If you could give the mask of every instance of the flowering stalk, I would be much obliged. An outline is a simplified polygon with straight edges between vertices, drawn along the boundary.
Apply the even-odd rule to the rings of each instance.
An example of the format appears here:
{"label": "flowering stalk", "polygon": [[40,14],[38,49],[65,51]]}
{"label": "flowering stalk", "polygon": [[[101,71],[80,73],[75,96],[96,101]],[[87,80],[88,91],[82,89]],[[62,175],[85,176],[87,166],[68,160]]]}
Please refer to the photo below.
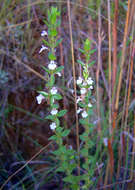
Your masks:
{"label": "flowering stalk", "polygon": [[85,171],[86,171],[85,174],[83,174],[81,179],[85,182],[83,189],[89,189],[92,181],[91,182],[90,176],[94,175],[93,174],[91,168],[91,161],[93,160],[91,155],[89,155],[89,150],[93,147],[93,143],[89,136],[90,136],[91,130],[90,126],[91,128],[92,125],[90,124],[89,117],[92,113],[94,111],[92,111],[91,96],[94,82],[90,76],[89,78],[89,72],[88,68],[95,62],[89,63],[91,53],[93,53],[93,49],[91,52],[91,46],[90,48],[91,43],[87,38],[86,41],[84,43],[84,49],[80,49],[80,51],[84,54],[85,58],[85,63],[81,62],[83,61],[78,60],[78,63],[81,64],[83,71],[83,77],[79,77],[77,81],[77,84],[80,88],[80,95],[77,100],[77,101],[79,108],[77,111],[78,114],[81,113],[82,119],[79,120],[82,125],[83,125],[85,131],[84,132],[81,136],[80,134],[80,138],[84,144],[80,151],[81,156],[84,158],[84,162],[82,166]]}
{"label": "flowering stalk", "polygon": [[[60,120],[59,118],[63,117],[66,113],[68,111],[64,110],[60,110],[59,112],[59,108],[58,101],[62,99],[62,96],[58,93],[58,89],[55,85],[55,80],[56,76],[60,77],[61,75],[61,71],[63,70],[63,66],[59,66],[57,65],[56,56],[55,51],[56,53],[56,48],[62,40],[58,40],[58,35],[57,30],[58,26],[59,28],[60,22],[57,18],[60,14],[60,12],[55,7],[51,7],[51,9],[48,13],[48,21],[44,21],[45,23],[48,27],[48,34],[46,31],[42,31],[41,35],[44,39],[43,40],[44,46],[43,44],[39,52],[40,53],[41,53],[45,50],[50,52],[48,54],[48,58],[49,62],[48,67],[43,67],[43,68],[48,74],[48,81],[46,85],[47,89],[48,87],[48,92],[43,91],[39,91],[39,96],[37,96],[37,100],[39,104],[40,104],[45,97],[48,101],[50,106],[50,114],[45,118],[51,120],[50,128],[55,134],[49,138],[54,141],[55,141],[58,146],[57,150],[53,151],[53,153],[58,159],[60,164],[57,169],[56,171],[58,172],[62,172],[66,174],[66,176],[63,180],[75,189],[78,189],[76,188],[76,184],[74,181],[72,182],[73,177],[72,173],[73,171],[76,167],[75,158],[74,160],[75,151],[71,148],[67,149],[67,148],[63,143],[63,138],[64,138],[70,133],[70,129],[62,129],[64,128],[60,126]],[[44,37],[49,36],[48,37],[48,42]]]}

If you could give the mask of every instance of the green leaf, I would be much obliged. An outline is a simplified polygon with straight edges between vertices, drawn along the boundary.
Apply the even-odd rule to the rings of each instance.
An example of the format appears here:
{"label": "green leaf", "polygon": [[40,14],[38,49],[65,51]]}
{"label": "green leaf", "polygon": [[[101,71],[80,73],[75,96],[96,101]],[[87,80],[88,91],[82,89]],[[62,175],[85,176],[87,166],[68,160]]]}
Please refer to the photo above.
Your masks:
{"label": "green leaf", "polygon": [[76,167],[76,163],[73,163],[68,166],[68,167],[71,173]]}
{"label": "green leaf", "polygon": [[63,128],[59,126],[59,127],[56,128],[56,130],[58,133],[62,133],[63,129]]}
{"label": "green leaf", "polygon": [[56,171],[57,172],[65,172],[65,168],[64,168],[61,166],[57,168]]}
{"label": "green leaf", "polygon": [[79,51],[84,54],[85,52],[83,49],[79,48]]}
{"label": "green leaf", "polygon": [[48,35],[54,37],[56,37],[58,33],[56,29],[50,29],[52,30],[48,30]]}
{"label": "green leaf", "polygon": [[90,67],[97,61],[93,60],[92,62],[87,65]]}
{"label": "green leaf", "polygon": [[89,148],[93,148],[91,147],[95,146],[95,143],[91,140],[88,141]]}
{"label": "green leaf", "polygon": [[48,56],[49,60],[56,60],[56,56],[51,52],[49,52]]}
{"label": "green leaf", "polygon": [[60,11],[58,11],[57,7],[52,7],[52,11],[51,9],[52,14],[55,14],[56,16],[60,16]]}
{"label": "green leaf", "polygon": [[67,148],[66,150],[66,146],[61,146],[63,147],[59,147],[61,148],[59,149],[61,153],[62,153],[66,154]]}
{"label": "green leaf", "polygon": [[77,61],[82,67],[86,65],[80,60],[77,60]]}
{"label": "green leaf", "polygon": [[50,47],[50,45],[45,39],[41,40],[43,41],[43,43],[49,47]]}
{"label": "green leaf", "polygon": [[84,163],[82,166],[84,169],[89,170],[89,164],[88,163]]}
{"label": "green leaf", "polygon": [[85,52],[88,52],[89,51],[91,47],[90,48],[91,42],[89,39],[86,39],[84,43],[84,48]]}
{"label": "green leaf", "polygon": [[55,78],[54,75],[51,75],[51,77],[49,83],[49,87],[52,87],[53,86],[55,82]]}
{"label": "green leaf", "polygon": [[91,50],[90,51],[90,55],[97,51],[97,49],[93,49]]}
{"label": "green leaf", "polygon": [[60,107],[56,104],[52,104],[51,108],[52,106],[52,109],[58,109]]}
{"label": "green leaf", "polygon": [[56,15],[51,15],[50,17],[50,21],[51,25],[54,25],[56,22]]}
{"label": "green leaf", "polygon": [[54,115],[49,115],[44,118],[47,119],[54,121],[55,117]]}
{"label": "green leaf", "polygon": [[88,98],[90,98],[92,93],[91,94],[91,90],[89,90],[88,93]]}
{"label": "green leaf", "polygon": [[46,20],[43,20],[43,21],[48,28],[49,28],[50,25],[49,24]]}
{"label": "green leaf", "polygon": [[54,94],[56,95],[52,95],[53,98],[57,100],[61,100],[62,98],[63,97],[59,94]]}
{"label": "green leaf", "polygon": [[64,68],[64,66],[59,66],[61,67],[57,67],[55,70],[55,73],[61,72]]}
{"label": "green leaf", "polygon": [[55,121],[57,126],[60,126],[60,122],[58,118],[56,118]]}
{"label": "green leaf", "polygon": [[83,76],[86,81],[88,79],[89,73],[86,71],[87,72],[83,71]]}
{"label": "green leaf", "polygon": [[88,94],[85,98],[85,104],[88,105],[89,101]]}
{"label": "green leaf", "polygon": [[88,135],[85,131],[81,136],[80,134],[80,138],[82,141],[86,141],[87,138],[88,140]]}
{"label": "green leaf", "polygon": [[65,182],[72,183],[73,181],[73,176],[72,175],[70,176],[64,177],[63,180]]}
{"label": "green leaf", "polygon": [[61,157],[61,152],[58,148],[58,150],[53,151],[53,154],[59,157],[60,155]]}
{"label": "green leaf", "polygon": [[95,124],[89,123],[88,126],[92,128],[95,127]]}
{"label": "green leaf", "polygon": [[83,125],[87,125],[88,123],[86,119],[80,119],[79,122]]}
{"label": "green leaf", "polygon": [[50,74],[50,70],[43,66],[42,67],[46,72]]}
{"label": "green leaf", "polygon": [[50,102],[51,108],[54,103],[54,99],[52,95],[50,95]]}
{"label": "green leaf", "polygon": [[54,135],[50,137],[49,140],[53,140],[56,141],[57,140],[57,136],[55,135]]}
{"label": "green leaf", "polygon": [[64,130],[62,133],[62,137],[66,137],[70,132],[70,130],[68,129]]}
{"label": "green leaf", "polygon": [[86,104],[84,104],[80,101],[79,100],[78,104],[81,108],[85,108],[86,106]]}
{"label": "green leaf", "polygon": [[39,91],[37,92],[47,98],[48,97],[48,93],[47,93],[43,91]]}
{"label": "green leaf", "polygon": [[60,117],[64,116],[66,114],[67,110],[62,110],[58,112],[57,116]]}

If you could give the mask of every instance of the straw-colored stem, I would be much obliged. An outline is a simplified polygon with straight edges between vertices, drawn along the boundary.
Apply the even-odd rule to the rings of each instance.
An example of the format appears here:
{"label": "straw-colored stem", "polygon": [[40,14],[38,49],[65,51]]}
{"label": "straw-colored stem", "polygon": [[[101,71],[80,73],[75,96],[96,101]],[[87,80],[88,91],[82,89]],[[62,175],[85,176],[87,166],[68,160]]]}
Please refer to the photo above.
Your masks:
{"label": "straw-colored stem", "polygon": [[71,16],[69,15],[71,15],[70,10],[70,2],[71,1],[67,0],[68,13],[69,25],[70,38],[71,44],[71,48],[72,62],[73,76],[74,88],[75,102],[76,118],[76,141],[77,145],[78,159],[78,175],[80,175],[80,151],[79,136],[79,125],[78,121],[77,106],[77,99],[76,84],[76,75],[75,66],[74,51],[73,43],[72,30]]}
{"label": "straw-colored stem", "polygon": [[[114,88],[116,81],[117,65],[117,32],[118,16],[118,8],[119,0],[115,0],[115,5],[114,14],[113,29],[113,58],[112,73],[112,89],[114,95]],[[112,109],[114,108],[114,101],[115,97],[111,97],[113,98],[113,102]]]}
{"label": "straw-colored stem", "polygon": [[[116,99],[115,108],[116,112],[118,110],[119,102],[120,93],[122,81],[122,77],[124,64],[126,56],[125,57],[126,53],[126,44],[128,33],[128,24],[129,20],[130,6],[130,0],[128,0],[128,8],[126,16],[126,19],[124,32],[123,45],[121,59],[120,68],[120,72],[118,85],[116,95]],[[115,124],[114,127],[115,129]]]}

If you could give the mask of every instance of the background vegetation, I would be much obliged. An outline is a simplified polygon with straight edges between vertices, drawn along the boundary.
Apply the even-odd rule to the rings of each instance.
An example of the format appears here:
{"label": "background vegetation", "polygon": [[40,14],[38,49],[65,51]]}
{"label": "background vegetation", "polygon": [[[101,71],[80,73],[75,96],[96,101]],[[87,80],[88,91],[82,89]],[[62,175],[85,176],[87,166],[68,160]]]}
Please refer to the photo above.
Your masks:
{"label": "background vegetation", "polygon": [[[36,99],[37,91],[43,89],[46,80],[46,76],[42,66],[47,66],[47,54],[44,53],[38,54],[42,43],[41,34],[42,30],[47,30],[47,26],[42,21],[47,18],[47,11],[52,5],[57,6],[61,13],[61,25],[59,28],[59,37],[63,39],[56,52],[58,65],[64,67],[63,78],[57,80],[57,86],[62,88],[61,93],[64,98],[60,103],[61,108],[67,109],[67,113],[64,117],[64,125],[71,130],[69,138],[65,140],[65,144],[70,145],[77,150],[76,120],[74,98],[72,91],[74,87],[73,82],[72,64],[75,59],[76,78],[81,75],[81,68],[77,63],[78,59],[84,60],[84,58],[79,50],[82,46],[85,39],[88,38],[92,41],[92,49],[96,49],[90,59],[96,63],[90,68],[90,73],[95,82],[93,97],[94,113],[91,118],[94,127],[90,137],[95,145],[91,153],[97,151],[99,156],[96,156],[94,172],[92,179],[95,185],[91,189],[105,189],[134,190],[135,168],[134,160],[135,144],[135,72],[134,64],[135,58],[135,4],[134,0],[84,0],[61,1],[33,0],[0,0],[0,183],[1,189],[18,189],[52,190],[63,189],[62,174],[56,172],[57,162],[51,153],[55,149],[55,145],[47,139],[53,134],[49,127],[49,122],[43,118],[48,114],[48,103],[45,101],[38,105]],[[82,134],[83,128],[79,125],[79,133]]]}

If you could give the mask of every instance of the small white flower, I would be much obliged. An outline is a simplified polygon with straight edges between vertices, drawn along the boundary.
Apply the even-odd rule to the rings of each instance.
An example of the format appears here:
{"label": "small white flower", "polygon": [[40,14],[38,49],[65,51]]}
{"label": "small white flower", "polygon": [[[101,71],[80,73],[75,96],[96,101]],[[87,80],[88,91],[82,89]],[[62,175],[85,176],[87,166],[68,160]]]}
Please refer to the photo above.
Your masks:
{"label": "small white flower", "polygon": [[57,66],[55,63],[50,63],[48,66],[49,69],[51,70],[55,70]]}
{"label": "small white flower", "polygon": [[56,87],[53,87],[50,91],[52,95],[53,95],[57,94],[57,90],[58,91]]}
{"label": "small white flower", "polygon": [[84,109],[80,108],[77,110],[77,114],[78,114]]}
{"label": "small white flower", "polygon": [[50,64],[55,64],[55,62],[56,61],[52,60],[51,59]]}
{"label": "small white flower", "polygon": [[50,128],[51,130],[55,130],[56,126],[56,123],[54,121],[51,125],[50,123]]}
{"label": "small white flower", "polygon": [[49,49],[43,45],[42,45],[40,50],[39,53],[40,53],[45,50]]}
{"label": "small white flower", "polygon": [[41,36],[47,36],[48,34],[44,29],[41,33]]}
{"label": "small white flower", "polygon": [[87,80],[87,84],[90,85],[92,85],[94,81],[93,81],[91,77],[90,76]]}
{"label": "small white flower", "polygon": [[58,110],[56,109],[52,109],[51,113],[52,115],[56,115],[58,112]]}
{"label": "small white flower", "polygon": [[78,86],[79,85],[82,84],[83,80],[80,76],[77,81]]}
{"label": "small white flower", "polygon": [[88,84],[85,82],[84,81],[82,85],[85,86]]}
{"label": "small white flower", "polygon": [[93,106],[92,105],[90,102],[88,105],[89,108]]}
{"label": "small white flower", "polygon": [[80,100],[81,101],[83,100],[79,97],[78,97],[76,102],[77,104]]}
{"label": "small white flower", "polygon": [[90,86],[89,89],[93,89],[93,86]]}
{"label": "small white flower", "polygon": [[40,94],[41,95],[39,95],[36,97],[38,105],[39,104],[41,104],[42,100],[46,98],[44,96]]}
{"label": "small white flower", "polygon": [[85,111],[82,112],[82,117],[85,118],[88,116],[87,112]]}
{"label": "small white flower", "polygon": [[60,77],[63,75],[59,72],[55,73]]}
{"label": "small white flower", "polygon": [[86,89],[85,88],[81,88],[80,92],[81,92],[82,95],[86,93]]}
{"label": "small white flower", "polygon": [[103,139],[104,145],[107,146],[108,144],[108,138],[106,137],[104,138]]}

